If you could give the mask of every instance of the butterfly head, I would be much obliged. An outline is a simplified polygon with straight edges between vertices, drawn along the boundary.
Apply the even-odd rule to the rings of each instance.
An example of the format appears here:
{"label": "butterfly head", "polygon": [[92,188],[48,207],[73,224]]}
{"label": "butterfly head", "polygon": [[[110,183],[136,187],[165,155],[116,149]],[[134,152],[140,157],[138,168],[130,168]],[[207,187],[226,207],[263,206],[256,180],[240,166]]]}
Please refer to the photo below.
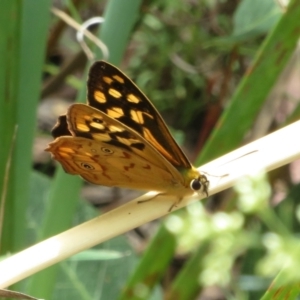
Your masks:
{"label": "butterfly head", "polygon": [[208,198],[208,190],[209,182],[206,176],[204,175],[199,175],[198,177],[191,180],[190,183],[190,188],[195,192],[199,192],[199,191],[203,192]]}
{"label": "butterfly head", "polygon": [[186,189],[188,189],[190,194],[190,192],[203,193],[208,197],[209,180],[208,180],[206,176],[199,172],[195,167],[191,166],[192,167],[181,172],[181,173],[184,179],[185,183],[184,185]]}

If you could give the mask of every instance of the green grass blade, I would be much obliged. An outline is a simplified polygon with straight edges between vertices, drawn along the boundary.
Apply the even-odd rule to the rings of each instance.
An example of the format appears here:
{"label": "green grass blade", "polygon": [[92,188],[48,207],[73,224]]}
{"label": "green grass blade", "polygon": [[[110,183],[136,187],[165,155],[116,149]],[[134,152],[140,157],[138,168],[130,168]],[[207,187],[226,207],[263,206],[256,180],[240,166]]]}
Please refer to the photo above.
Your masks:
{"label": "green grass blade", "polygon": [[[41,79],[49,17],[49,1],[44,0],[37,3],[30,1],[15,2],[18,4],[13,8],[18,14],[11,14],[10,18],[15,17],[17,20],[17,25],[14,29],[14,36],[12,37],[16,47],[14,52],[8,51],[7,56],[10,55],[7,61],[13,64],[6,64],[6,72],[12,67],[11,71],[5,75],[11,76],[12,80],[7,79],[6,86],[6,90],[14,90],[12,95],[10,104],[14,103],[14,112],[18,129],[12,159],[12,163],[7,196],[3,232],[3,238],[2,243],[3,251],[17,251],[24,247],[25,237],[24,232],[26,221],[26,210],[29,194],[29,181],[31,169],[32,145],[35,131],[36,109],[39,97]],[[12,125],[11,122],[4,126],[10,133],[14,128],[8,129],[8,125]],[[6,24],[2,26],[3,30],[6,28]]]}
{"label": "green grass blade", "polygon": [[286,284],[282,283],[285,282],[288,277],[288,274],[284,274],[284,272],[280,272],[276,277],[266,292],[262,297],[261,300],[293,300],[297,299],[300,294],[300,284],[298,283],[290,284]]}
{"label": "green grass blade", "polygon": [[[18,55],[19,41],[17,37],[19,33],[20,25],[19,19],[20,7],[16,2],[10,1],[6,1],[2,3],[2,7],[0,11],[0,62],[1,66],[0,71],[0,135],[1,142],[0,153],[0,178],[1,204],[1,216],[4,216],[5,222],[5,226],[9,226],[13,231],[14,218],[9,219],[5,218],[6,212],[12,210],[10,207],[10,200],[7,196],[8,182],[12,175],[11,167],[7,170],[7,162],[12,159],[12,150],[15,146],[15,140],[13,140],[13,134],[16,121],[17,99],[17,91],[15,87],[18,81],[18,64],[16,58]],[[3,232],[2,229],[0,241],[2,254],[12,249],[12,238],[8,235],[8,231]],[[11,22],[12,17],[16,18],[15,22]],[[4,226],[2,218],[1,220],[1,227]]]}
{"label": "green grass blade", "polygon": [[[131,0],[130,2],[117,0],[112,0],[107,3],[107,6],[104,15],[105,22],[101,25],[100,32],[100,39],[105,43],[109,50],[109,61],[115,65],[119,65],[122,59],[131,33],[134,25],[135,25],[139,16],[139,11],[142,0]],[[96,52],[98,57],[102,56],[98,51]]]}

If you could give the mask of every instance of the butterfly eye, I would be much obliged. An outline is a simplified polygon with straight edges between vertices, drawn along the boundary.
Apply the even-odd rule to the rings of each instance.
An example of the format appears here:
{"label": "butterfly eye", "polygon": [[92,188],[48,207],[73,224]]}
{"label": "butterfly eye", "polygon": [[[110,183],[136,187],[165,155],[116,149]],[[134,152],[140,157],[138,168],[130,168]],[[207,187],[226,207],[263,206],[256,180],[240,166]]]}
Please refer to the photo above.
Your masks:
{"label": "butterfly eye", "polygon": [[108,148],[102,147],[101,149],[104,153],[108,154],[112,154],[115,152],[113,151],[112,150]]}
{"label": "butterfly eye", "polygon": [[200,181],[200,178],[196,178],[198,179],[193,179],[190,183],[190,185],[191,189],[195,191],[199,191],[201,189],[202,185]]}
{"label": "butterfly eye", "polygon": [[81,163],[82,168],[86,169],[87,170],[94,170],[95,168],[91,165],[87,163]]}

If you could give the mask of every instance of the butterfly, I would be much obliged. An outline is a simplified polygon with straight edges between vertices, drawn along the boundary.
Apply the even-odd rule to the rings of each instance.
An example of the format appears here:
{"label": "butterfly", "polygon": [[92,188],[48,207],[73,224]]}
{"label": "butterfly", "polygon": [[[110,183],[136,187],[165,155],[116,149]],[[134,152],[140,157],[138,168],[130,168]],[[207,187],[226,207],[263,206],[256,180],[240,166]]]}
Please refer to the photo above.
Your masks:
{"label": "butterfly", "polygon": [[65,115],[60,116],[57,123],[53,129],[52,134],[55,140],[48,145],[47,151],[51,152],[53,158],[60,162],[66,173],[79,175],[87,181],[99,185],[112,186],[157,192],[166,195],[174,195],[180,201],[183,197],[191,195],[195,192],[201,192],[208,196],[208,190],[209,182],[206,176],[200,173],[190,162],[173,138],[159,113],[139,88],[122,72],[114,66],[104,61],[99,61],[94,63],[90,69],[87,85],[87,104],[72,104]]}

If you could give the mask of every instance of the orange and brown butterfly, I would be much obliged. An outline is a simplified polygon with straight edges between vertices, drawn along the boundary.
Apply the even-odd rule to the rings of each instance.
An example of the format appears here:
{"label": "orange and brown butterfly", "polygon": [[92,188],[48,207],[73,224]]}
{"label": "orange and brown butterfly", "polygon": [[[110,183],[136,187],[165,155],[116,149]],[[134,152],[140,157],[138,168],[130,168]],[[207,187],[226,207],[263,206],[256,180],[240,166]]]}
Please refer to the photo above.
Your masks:
{"label": "orange and brown butterfly", "polygon": [[171,135],[161,116],[149,100],[131,80],[115,66],[103,61],[98,61],[91,66],[87,86],[87,98],[88,104],[72,104],[66,114],[60,117],[52,132],[55,139],[46,150],[52,153],[53,158],[60,162],[67,173],[79,175],[89,182],[100,185],[122,187],[150,191],[155,191],[165,195],[175,195],[179,201],[184,197],[200,191],[207,195],[209,182],[205,175],[201,174],[189,161]]}

